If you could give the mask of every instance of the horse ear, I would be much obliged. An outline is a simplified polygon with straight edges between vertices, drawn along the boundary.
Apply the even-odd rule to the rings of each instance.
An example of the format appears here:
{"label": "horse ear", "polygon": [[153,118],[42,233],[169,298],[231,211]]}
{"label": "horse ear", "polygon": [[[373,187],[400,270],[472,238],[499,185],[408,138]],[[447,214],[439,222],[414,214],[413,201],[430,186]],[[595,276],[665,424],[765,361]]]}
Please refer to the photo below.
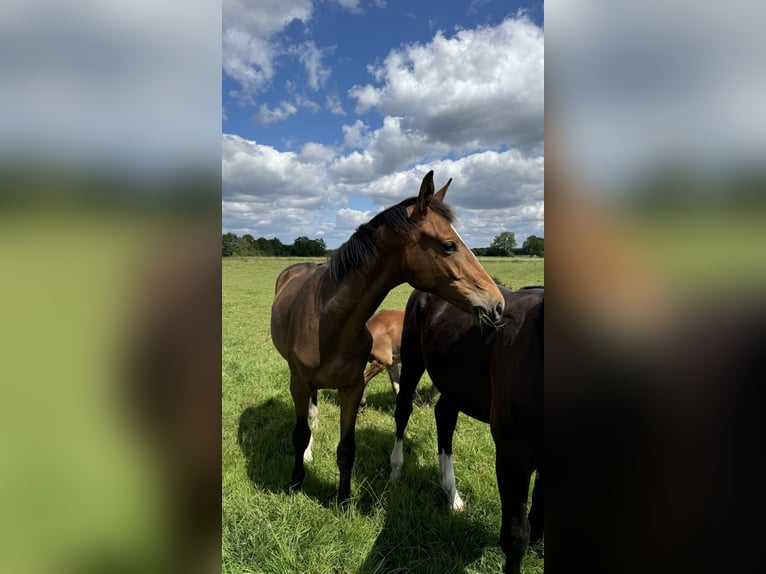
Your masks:
{"label": "horse ear", "polygon": [[421,215],[425,213],[429,206],[434,194],[435,187],[433,181],[433,169],[427,173],[422,182],[418,198],[414,215]]}
{"label": "horse ear", "polygon": [[443,201],[446,194],[448,188],[452,180],[452,178],[450,178],[446,184],[437,192],[434,194],[434,198],[438,199]]}

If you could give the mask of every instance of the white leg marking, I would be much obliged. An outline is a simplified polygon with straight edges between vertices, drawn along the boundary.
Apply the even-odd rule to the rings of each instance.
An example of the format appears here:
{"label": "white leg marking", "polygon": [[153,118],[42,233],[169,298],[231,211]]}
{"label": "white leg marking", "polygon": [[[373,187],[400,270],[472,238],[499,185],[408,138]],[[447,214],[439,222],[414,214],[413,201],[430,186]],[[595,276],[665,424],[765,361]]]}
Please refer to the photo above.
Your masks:
{"label": "white leg marking", "polygon": [[449,506],[453,511],[460,511],[464,510],[464,504],[456,488],[456,483],[451,455],[448,455],[443,452],[439,454],[440,471],[441,485],[447,494]]}
{"label": "white leg marking", "polygon": [[303,457],[304,462],[309,462],[313,461],[312,446],[314,441],[313,436],[313,432],[310,437],[310,440],[308,445],[304,452]]}
{"label": "white leg marking", "polygon": [[403,465],[403,440],[396,440],[394,448],[390,457],[391,469],[391,480],[398,480],[401,474],[401,470]]}
{"label": "white leg marking", "polygon": [[318,406],[311,402],[309,403],[308,418],[309,422],[312,429],[316,429],[318,424]]}

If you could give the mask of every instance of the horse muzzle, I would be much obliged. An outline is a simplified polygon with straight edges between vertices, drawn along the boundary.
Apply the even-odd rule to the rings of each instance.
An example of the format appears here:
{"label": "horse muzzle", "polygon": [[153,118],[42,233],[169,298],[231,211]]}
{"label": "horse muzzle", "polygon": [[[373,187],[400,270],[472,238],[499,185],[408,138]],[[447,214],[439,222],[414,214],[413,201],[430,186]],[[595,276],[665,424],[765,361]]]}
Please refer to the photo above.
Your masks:
{"label": "horse muzzle", "polygon": [[504,303],[501,301],[497,301],[493,307],[486,307],[482,305],[474,306],[473,308],[473,312],[480,326],[485,325],[497,328],[502,324],[502,319],[504,307]]}

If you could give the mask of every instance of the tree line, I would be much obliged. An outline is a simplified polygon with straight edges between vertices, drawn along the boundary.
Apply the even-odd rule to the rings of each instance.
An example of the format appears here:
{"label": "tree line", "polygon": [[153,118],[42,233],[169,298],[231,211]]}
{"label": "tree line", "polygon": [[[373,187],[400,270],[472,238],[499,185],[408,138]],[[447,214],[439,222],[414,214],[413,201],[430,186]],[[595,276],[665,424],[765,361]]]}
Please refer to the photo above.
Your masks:
{"label": "tree line", "polygon": [[[328,255],[331,250],[327,249],[323,239],[313,239],[303,236],[296,238],[292,244],[284,244],[277,238],[268,239],[261,237],[255,239],[250,233],[239,237],[232,232],[222,234],[222,253],[223,257],[234,256],[274,256],[319,257]],[[544,238],[531,235],[525,240],[520,248],[517,245],[514,232],[505,231],[496,236],[489,247],[475,248],[471,250],[478,256],[498,256],[509,257],[517,255],[544,257]]]}
{"label": "tree line", "polygon": [[222,253],[223,257],[232,256],[290,256],[305,257],[324,256],[328,253],[324,239],[313,239],[303,236],[296,238],[292,244],[284,244],[277,238],[268,239],[261,237],[255,239],[249,233],[239,237],[235,234],[230,232],[222,235]]}

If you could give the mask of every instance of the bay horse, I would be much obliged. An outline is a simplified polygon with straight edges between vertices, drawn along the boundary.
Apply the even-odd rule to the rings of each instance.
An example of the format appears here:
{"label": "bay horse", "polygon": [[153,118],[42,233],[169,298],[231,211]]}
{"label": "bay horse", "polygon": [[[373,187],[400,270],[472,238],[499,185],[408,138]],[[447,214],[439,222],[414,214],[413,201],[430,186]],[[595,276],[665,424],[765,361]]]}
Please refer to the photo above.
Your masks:
{"label": "bay horse", "polygon": [[342,509],[349,507],[350,483],[356,448],[354,431],[358,408],[364,388],[364,371],[372,346],[372,339],[365,325],[390,290],[404,282],[424,291],[432,292],[471,313],[477,321],[493,324],[500,320],[505,305],[500,291],[453,227],[454,213],[443,200],[451,180],[435,194],[432,170],[423,179],[418,196],[403,201],[383,211],[364,224],[322,264],[300,263],[289,266],[277,278],[271,316],[271,336],[275,347],[288,364],[290,373],[290,390],[295,408],[296,422],[292,436],[295,459],[290,485],[291,491],[300,490],[305,476],[304,460],[311,460],[311,431],[308,424],[310,407],[316,413],[316,389],[338,389],[340,404],[340,440],[336,452],[339,471],[338,501]]}
{"label": "bay horse", "polygon": [[[539,543],[543,536],[543,339],[543,311],[544,291],[543,287],[530,287],[514,292],[499,286],[505,302],[502,325],[489,335],[474,324],[470,315],[442,300],[417,290],[409,297],[402,334],[400,389],[395,408],[396,442],[390,458],[392,481],[400,477],[403,460],[403,436],[412,410],[413,394],[425,369],[441,394],[434,410],[436,422],[441,485],[447,493],[451,510],[462,510],[464,505],[457,490],[452,462],[452,439],[459,411],[489,424],[496,448],[496,472],[502,507],[501,546],[506,556],[506,573],[519,574],[521,561],[529,543]],[[526,512],[531,474],[536,468],[537,472],[529,518]]]}
{"label": "bay horse", "polygon": [[370,366],[364,373],[364,381],[365,389],[359,407],[363,409],[366,405],[366,387],[370,380],[385,369],[388,374],[394,395],[399,393],[399,374],[398,365],[400,358],[401,337],[405,311],[389,309],[379,311],[367,321],[366,327],[372,337],[372,347],[369,358]]}

